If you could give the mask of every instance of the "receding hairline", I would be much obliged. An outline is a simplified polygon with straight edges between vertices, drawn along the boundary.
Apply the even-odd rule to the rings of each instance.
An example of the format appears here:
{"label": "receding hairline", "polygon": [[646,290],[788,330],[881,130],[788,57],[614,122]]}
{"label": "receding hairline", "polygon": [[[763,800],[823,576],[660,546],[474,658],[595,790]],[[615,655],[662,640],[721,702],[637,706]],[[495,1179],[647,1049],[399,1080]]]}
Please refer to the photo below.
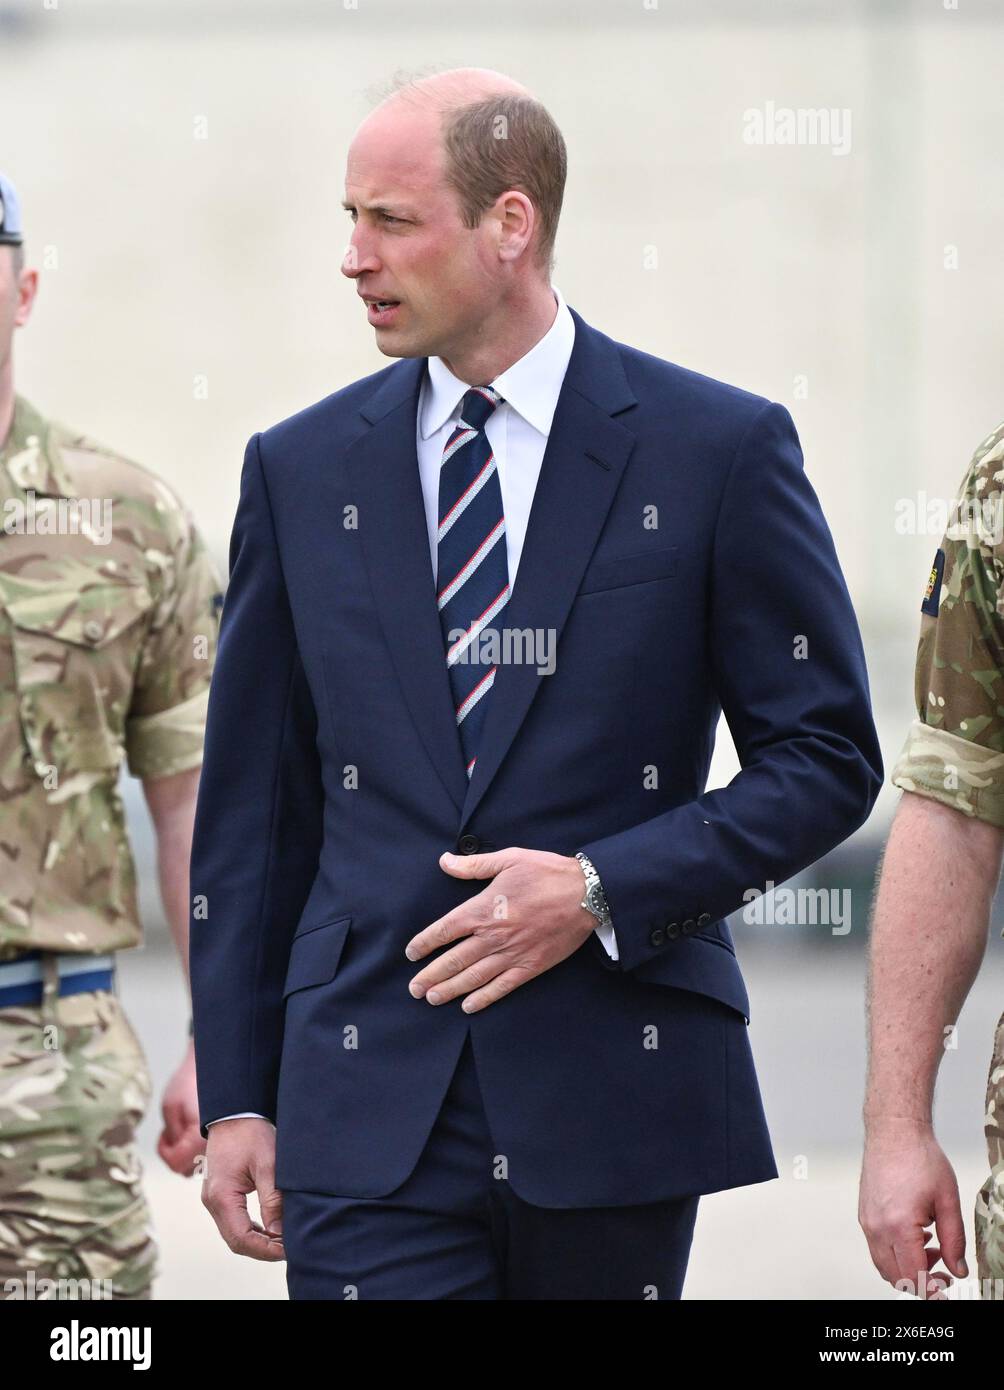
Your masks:
{"label": "receding hairline", "polygon": [[534,98],[533,92],[517,80],[495,70],[480,68],[457,68],[443,72],[421,73],[397,73],[370,114],[401,104],[418,105],[441,114],[495,96],[522,96]]}

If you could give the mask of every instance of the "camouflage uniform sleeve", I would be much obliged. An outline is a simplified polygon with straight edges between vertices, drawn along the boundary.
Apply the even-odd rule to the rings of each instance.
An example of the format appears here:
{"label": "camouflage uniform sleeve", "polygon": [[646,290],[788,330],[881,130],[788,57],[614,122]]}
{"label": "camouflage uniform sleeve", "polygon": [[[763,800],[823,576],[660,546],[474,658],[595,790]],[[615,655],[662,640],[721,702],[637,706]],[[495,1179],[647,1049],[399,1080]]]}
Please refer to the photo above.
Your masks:
{"label": "camouflage uniform sleeve", "polygon": [[892,782],[903,789],[929,797],[979,820],[1004,828],[1004,547],[1001,534],[1004,469],[1004,424],[975,453],[933,564],[924,598],[915,672],[915,701],[917,714],[891,775]]}
{"label": "camouflage uniform sleeve", "polygon": [[147,780],[167,776],[201,765],[209,687],[216,650],[222,593],[218,572],[189,514],[173,495],[163,553],[154,557],[162,564],[163,588],[139,660],[125,735],[128,766],[133,775]]}

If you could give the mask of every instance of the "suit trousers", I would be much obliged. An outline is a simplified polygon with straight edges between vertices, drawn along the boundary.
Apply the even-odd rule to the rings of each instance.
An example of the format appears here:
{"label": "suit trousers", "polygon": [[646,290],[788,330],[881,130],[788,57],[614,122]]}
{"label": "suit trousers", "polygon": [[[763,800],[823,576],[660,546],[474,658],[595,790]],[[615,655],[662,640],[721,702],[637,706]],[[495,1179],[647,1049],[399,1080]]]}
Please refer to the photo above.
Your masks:
{"label": "suit trousers", "polygon": [[286,1189],[283,1193],[283,1229],[289,1297],[294,1300],[500,1300],[675,1300],[681,1297],[699,1199],[697,1195],[647,1204],[572,1209],[539,1207],[525,1202],[511,1188],[489,1133],[469,1033],[429,1138],[411,1175],[387,1197],[360,1198]]}

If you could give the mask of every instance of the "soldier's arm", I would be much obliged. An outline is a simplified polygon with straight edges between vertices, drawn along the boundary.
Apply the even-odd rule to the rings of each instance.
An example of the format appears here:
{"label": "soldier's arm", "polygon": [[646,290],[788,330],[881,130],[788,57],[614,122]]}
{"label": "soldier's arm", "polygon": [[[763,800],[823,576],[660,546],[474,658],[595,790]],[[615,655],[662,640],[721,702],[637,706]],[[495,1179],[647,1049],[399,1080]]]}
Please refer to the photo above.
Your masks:
{"label": "soldier's arm", "polygon": [[197,766],[162,778],[144,779],[142,785],[156,835],[158,880],[166,918],[188,981],[189,891],[189,864],[199,777],[201,768]]}
{"label": "soldier's arm", "polygon": [[876,1266],[890,1282],[914,1278],[937,1262],[938,1247],[926,1249],[925,1227],[935,1223],[943,1261],[954,1275],[965,1275],[965,1234],[954,1173],[934,1136],[932,1118],[935,1081],[945,1045],[982,961],[1004,844],[1004,627],[997,605],[1002,586],[1000,530],[1004,513],[997,474],[1004,443],[1004,427],[978,448],[962,485],[960,513],[939,546],[923,603],[915,682],[916,717],[891,777],[904,790],[883,859],[872,926],[869,986],[869,1064],[864,1112],[866,1140],[860,1215]]}
{"label": "soldier's arm", "polygon": [[126,728],[126,747],[130,771],[141,780],[156,835],[158,876],[165,913],[188,983],[189,867],[198,786],[202,762],[208,693],[215,659],[222,594],[218,572],[189,514],[171,492],[163,490],[173,505],[164,508],[162,548],[172,560],[164,569],[170,577],[160,597],[139,661]]}
{"label": "soldier's arm", "polygon": [[979,969],[987,944],[990,912],[1004,851],[1004,829],[972,818],[933,799],[905,791],[895,816],[884,856],[872,924],[869,990],[869,1070],[865,1109],[866,1127],[889,1123],[931,1127],[935,1079],[947,1039]]}
{"label": "soldier's arm", "polygon": [[[922,1282],[940,1259],[953,1276],[966,1277],[966,1238],[956,1177],[935,1136],[932,1111],[935,1080],[945,1043],[980,966],[987,940],[990,909],[1001,865],[1004,831],[922,795],[906,791],[896,812],[884,858],[873,920],[869,988],[869,1064],[864,1116],[866,1138],[858,1214],[876,1269],[890,1284],[924,1296],[940,1297],[945,1281]],[[932,1225],[937,1241],[928,1245]]]}

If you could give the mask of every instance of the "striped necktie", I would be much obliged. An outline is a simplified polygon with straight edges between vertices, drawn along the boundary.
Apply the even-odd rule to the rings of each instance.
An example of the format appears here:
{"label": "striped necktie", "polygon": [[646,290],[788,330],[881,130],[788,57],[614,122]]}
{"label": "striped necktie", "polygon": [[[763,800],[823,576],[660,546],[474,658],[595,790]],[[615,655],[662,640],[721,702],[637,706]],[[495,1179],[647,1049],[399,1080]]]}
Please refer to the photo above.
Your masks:
{"label": "striped necktie", "polygon": [[495,680],[495,665],[480,662],[478,636],[504,607],[509,596],[505,525],[500,485],[494,456],[483,426],[503,398],[490,385],[469,389],[463,397],[460,420],[446,445],[440,470],[437,569],[437,600],[446,648],[449,675],[468,779],[472,775],[488,694]]}

